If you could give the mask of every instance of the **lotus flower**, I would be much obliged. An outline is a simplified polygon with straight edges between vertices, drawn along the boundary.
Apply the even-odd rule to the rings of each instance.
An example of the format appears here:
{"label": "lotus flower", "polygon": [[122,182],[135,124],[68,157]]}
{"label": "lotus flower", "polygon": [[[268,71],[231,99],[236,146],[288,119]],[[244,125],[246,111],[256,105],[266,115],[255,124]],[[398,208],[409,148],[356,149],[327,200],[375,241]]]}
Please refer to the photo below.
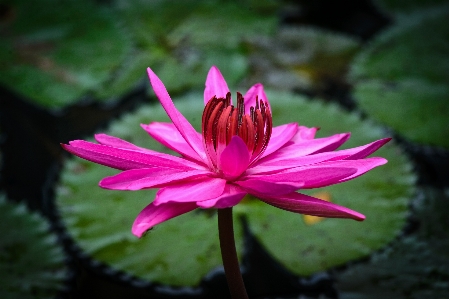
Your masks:
{"label": "lotus flower", "polygon": [[101,180],[99,184],[102,188],[117,190],[136,190],[150,188],[159,188],[154,200],[140,212],[133,225],[132,232],[139,237],[154,226],[175,217],[198,208],[209,209],[223,209],[237,205],[247,193],[272,206],[296,213],[325,217],[349,218],[361,221],[365,219],[364,215],[336,204],[296,192],[303,189],[316,188],[344,182],[355,178],[376,167],[386,163],[386,159],[379,157],[366,157],[388,142],[389,138],[381,139],[366,145],[344,150],[336,150],[350,137],[349,132],[322,138],[315,138],[316,128],[310,128],[293,123],[273,127],[270,106],[262,85],[257,83],[244,94],[238,94],[234,105],[227,84],[217,67],[212,67],[207,75],[204,94],[204,111],[202,117],[202,132],[198,133],[175,106],[162,82],[151,69],[147,70],[150,81],[156,95],[172,122],[168,123],[156,122],[141,125],[152,138],[181,155],[176,156],[139,147],[121,139],[103,134],[94,135],[97,143],[77,140],[61,145],[68,151],[87,160],[121,170],[118,174]]}

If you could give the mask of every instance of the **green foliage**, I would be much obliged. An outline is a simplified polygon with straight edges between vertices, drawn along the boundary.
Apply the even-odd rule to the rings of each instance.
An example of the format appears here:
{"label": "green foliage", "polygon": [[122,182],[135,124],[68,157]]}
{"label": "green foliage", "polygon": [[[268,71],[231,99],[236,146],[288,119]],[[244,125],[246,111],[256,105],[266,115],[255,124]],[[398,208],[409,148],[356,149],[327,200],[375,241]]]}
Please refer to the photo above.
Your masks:
{"label": "green foliage", "polygon": [[[152,190],[130,191],[115,191],[99,189],[96,185],[100,179],[118,172],[98,165],[75,158],[67,162],[57,194],[56,202],[68,231],[83,250],[95,259],[145,279],[172,285],[196,285],[205,274],[221,264],[217,233],[216,212],[200,210],[175,218],[157,226],[140,240],[130,233],[132,223],[139,211],[152,201],[156,192]],[[335,202],[357,210],[367,215],[367,220],[361,223],[350,220],[326,219],[313,226],[305,225],[300,215],[279,210],[256,200],[244,201],[235,207],[236,216],[245,216],[249,221],[250,228],[273,256],[295,274],[309,274],[365,256],[383,246],[394,238],[403,226],[414,178],[410,171],[410,166],[395,144],[389,144],[377,154],[389,158],[389,163],[353,181],[327,188]],[[361,145],[382,137],[384,132],[369,123],[360,121],[357,116],[345,113],[333,106],[324,106],[290,94],[270,92],[270,96],[275,124],[295,121],[307,126],[321,126],[321,136],[352,130],[353,136],[347,146]],[[170,152],[154,141],[138,125],[155,121],[169,121],[162,107],[149,105],[113,123],[107,133],[153,150]],[[191,93],[175,103],[178,108],[196,128],[200,129],[203,104],[202,93]],[[238,252],[241,256],[243,248],[241,223],[236,221],[235,226]]]}
{"label": "green foliage", "polygon": [[394,243],[383,252],[375,255],[367,262],[356,265],[344,271],[340,277],[337,287],[341,291],[341,299],[358,298],[362,299],[387,298],[417,298],[445,298],[449,290],[449,239],[447,233],[449,226],[447,214],[449,207],[449,192],[433,189],[425,189],[420,192],[419,199],[414,202],[415,220],[420,222],[419,230],[414,235],[404,237]]}
{"label": "green foliage", "polygon": [[1,24],[0,61],[3,70],[0,75],[0,82],[8,86],[23,96],[39,105],[49,108],[59,108],[70,104],[80,99],[83,95],[96,89],[107,81],[113,71],[117,69],[130,49],[130,41],[115,24],[115,18],[110,10],[95,4],[89,0],[76,1],[72,0],[57,1],[53,0],[33,1],[22,0],[6,3],[6,9],[10,9],[11,17]]}
{"label": "green foliage", "polygon": [[50,228],[48,222],[39,215],[35,213],[30,213],[24,205],[7,202],[2,195],[0,197],[0,217],[2,220],[2,225],[0,225],[0,273],[2,273],[2,277],[0,281],[0,297],[5,299],[18,298],[30,299],[45,298],[54,298],[58,292],[62,290],[66,278],[67,280],[67,270],[64,262],[65,256],[61,246],[57,242],[56,236],[50,232]]}
{"label": "green foliage", "polygon": [[449,24],[447,20],[449,16],[449,6],[444,6],[420,14],[416,14],[403,20],[372,42],[357,58],[354,62],[350,78],[355,84],[354,95],[361,108],[376,120],[389,126],[412,141],[422,144],[428,144],[449,148],[449,123],[446,118],[449,113],[449,59],[447,55],[449,47]]}

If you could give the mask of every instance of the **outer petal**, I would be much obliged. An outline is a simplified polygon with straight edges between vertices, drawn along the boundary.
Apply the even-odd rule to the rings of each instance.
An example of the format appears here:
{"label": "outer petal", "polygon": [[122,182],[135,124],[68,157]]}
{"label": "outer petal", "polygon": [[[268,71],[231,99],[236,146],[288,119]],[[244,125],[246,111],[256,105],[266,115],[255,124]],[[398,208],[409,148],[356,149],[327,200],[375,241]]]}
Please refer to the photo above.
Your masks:
{"label": "outer petal", "polygon": [[232,179],[237,177],[241,175],[247,168],[250,160],[250,156],[246,145],[244,141],[238,136],[233,136],[230,142],[223,151],[218,162],[219,167],[227,179]]}
{"label": "outer petal", "polygon": [[247,170],[247,175],[279,172],[287,169],[321,163],[325,163],[326,161],[347,160],[363,159],[374,152],[390,140],[392,138],[384,138],[365,145],[349,149],[321,153],[304,156],[282,159],[282,157],[278,157],[273,159],[266,159],[261,163]]}
{"label": "outer petal", "polygon": [[125,171],[113,176],[107,177],[101,180],[99,184],[101,188],[117,190],[138,190],[148,188],[159,188],[182,181],[186,181],[209,176],[211,171],[205,170],[199,170],[181,171],[173,169],[161,168],[144,168],[142,169],[134,169]]}
{"label": "outer petal", "polygon": [[168,202],[195,202],[207,200],[220,196],[223,192],[226,184],[225,180],[218,178],[201,178],[199,179],[193,180],[172,185],[161,189],[157,192],[156,197],[153,203],[156,205],[164,204]]}
{"label": "outer petal", "polygon": [[316,216],[334,218],[349,218],[360,221],[365,219],[364,215],[342,206],[319,199],[299,193],[294,192],[292,193],[275,197],[258,197],[263,201],[273,206],[292,212]]}
{"label": "outer petal", "polygon": [[250,107],[252,106],[254,107],[256,103],[256,97],[260,100],[261,100],[267,103],[269,108],[271,109],[269,104],[268,99],[264,91],[263,85],[261,83],[257,83],[250,88],[244,96],[245,112],[245,114],[250,114]]}
{"label": "outer petal", "polygon": [[326,162],[326,165],[334,167],[350,167],[358,169],[354,174],[345,178],[341,179],[340,182],[348,181],[357,177],[371,170],[376,167],[383,165],[387,163],[387,159],[380,157],[373,157],[364,159],[356,160],[350,160],[332,161]]}
{"label": "outer petal", "polygon": [[183,203],[171,202],[157,206],[152,203],[145,207],[139,214],[135,220],[132,227],[132,233],[140,238],[147,231],[156,225],[175,217],[191,211],[197,208],[196,204],[192,202]]}
{"label": "outer petal", "polygon": [[205,208],[225,208],[232,207],[238,204],[243,198],[247,194],[248,193],[237,186],[230,184],[226,184],[225,188],[222,194],[215,198],[203,201],[197,202],[198,207]]}
{"label": "outer petal", "polygon": [[129,142],[116,137],[105,134],[95,134],[94,136],[96,141],[101,144],[103,145],[107,145],[112,147],[126,149],[143,152],[146,153],[157,153],[157,152],[137,146]]}
{"label": "outer petal", "polygon": [[165,87],[162,82],[150,68],[147,68],[147,72],[152,86],[155,93],[164,109],[169,117],[180,133],[186,141],[196,153],[202,157],[203,161],[207,162],[206,156],[204,154],[203,146],[201,138],[199,138],[198,134],[192,126],[185,118],[177,109],[173,103]]}
{"label": "outer petal", "polygon": [[285,146],[276,151],[271,154],[266,156],[258,161],[257,166],[268,161],[271,161],[290,159],[326,151],[330,151],[334,150],[340,146],[350,137],[350,133],[344,133],[342,134],[336,134],[328,137],[302,141],[302,142],[297,143]]}
{"label": "outer petal", "polygon": [[111,146],[93,143],[82,140],[69,141],[69,145],[62,144],[62,147],[68,151],[80,157],[93,162],[117,169],[124,170],[140,168],[163,167],[172,168],[180,170],[189,170],[200,167],[197,164],[178,157],[173,156],[148,150],[144,152],[120,148],[116,148]]}
{"label": "outer petal", "polygon": [[268,145],[261,157],[261,158],[266,156],[276,151],[290,141],[295,135],[298,131],[298,126],[296,123],[284,124],[286,125],[277,126],[273,128],[270,140]]}
{"label": "outer petal", "polygon": [[[179,153],[184,156],[188,157],[201,163],[204,162],[201,157],[197,152],[195,152],[182,136],[176,128],[172,123],[153,122],[149,125],[143,124],[140,126],[146,131],[157,141],[168,148]],[[201,155],[205,155],[203,150]],[[197,133],[200,139],[201,135]]]}
{"label": "outer petal", "polygon": [[218,98],[225,98],[227,93],[230,91],[225,80],[218,68],[216,66],[212,66],[208,73],[205,84],[204,99],[205,106],[211,98],[215,96]]}
{"label": "outer petal", "polygon": [[315,127],[310,128],[303,126],[299,126],[298,131],[294,137],[292,139],[293,142],[296,143],[301,142],[305,140],[311,140],[315,138],[315,135],[319,128]]}
{"label": "outer petal", "polygon": [[[316,188],[330,185],[338,183],[345,178],[349,177],[357,172],[357,168],[343,167],[335,167],[325,165],[308,168],[297,168],[282,172],[270,175],[252,176],[246,180],[234,182],[252,194],[264,194],[277,195],[290,193],[299,189]],[[280,187],[275,188],[276,184]]]}

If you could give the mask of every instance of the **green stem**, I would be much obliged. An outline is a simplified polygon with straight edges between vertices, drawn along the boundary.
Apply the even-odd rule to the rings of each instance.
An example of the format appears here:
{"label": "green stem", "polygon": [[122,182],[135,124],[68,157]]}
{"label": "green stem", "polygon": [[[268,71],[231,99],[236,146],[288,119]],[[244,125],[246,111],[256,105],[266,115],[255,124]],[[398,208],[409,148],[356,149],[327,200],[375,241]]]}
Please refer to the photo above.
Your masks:
{"label": "green stem", "polygon": [[232,299],[248,299],[248,297],[241,273],[237,256],[235,245],[233,226],[232,207],[218,210],[218,224],[220,245],[224,269],[228,285]]}

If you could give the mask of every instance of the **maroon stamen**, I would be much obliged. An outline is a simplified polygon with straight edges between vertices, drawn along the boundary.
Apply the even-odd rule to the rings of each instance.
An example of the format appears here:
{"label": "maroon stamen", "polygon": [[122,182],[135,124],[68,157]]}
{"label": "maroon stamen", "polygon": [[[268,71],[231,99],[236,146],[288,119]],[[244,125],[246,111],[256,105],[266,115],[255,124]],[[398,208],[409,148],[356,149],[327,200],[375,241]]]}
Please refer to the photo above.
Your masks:
{"label": "maroon stamen", "polygon": [[218,170],[217,158],[231,141],[232,136],[238,135],[245,143],[251,156],[251,162],[257,159],[263,153],[267,146],[272,133],[272,122],[271,113],[266,103],[256,97],[256,103],[254,107],[251,107],[249,115],[245,114],[244,99],[240,93],[237,93],[237,107],[231,106],[231,95],[228,91],[225,98],[218,98],[214,97],[207,103],[203,112],[202,121],[202,125],[203,143],[208,156],[211,166]]}

